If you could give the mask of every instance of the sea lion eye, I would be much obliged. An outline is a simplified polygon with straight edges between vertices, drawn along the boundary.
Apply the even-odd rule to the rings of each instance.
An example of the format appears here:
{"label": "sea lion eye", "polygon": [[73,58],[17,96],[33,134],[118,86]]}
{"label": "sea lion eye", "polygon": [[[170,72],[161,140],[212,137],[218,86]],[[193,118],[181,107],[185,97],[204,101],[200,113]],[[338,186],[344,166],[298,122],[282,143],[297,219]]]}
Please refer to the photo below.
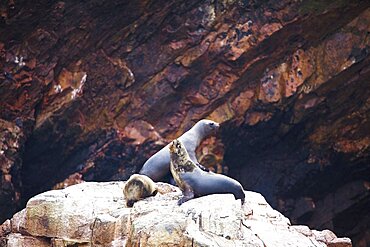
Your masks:
{"label": "sea lion eye", "polygon": [[215,124],[212,122],[211,121],[210,126],[213,126]]}

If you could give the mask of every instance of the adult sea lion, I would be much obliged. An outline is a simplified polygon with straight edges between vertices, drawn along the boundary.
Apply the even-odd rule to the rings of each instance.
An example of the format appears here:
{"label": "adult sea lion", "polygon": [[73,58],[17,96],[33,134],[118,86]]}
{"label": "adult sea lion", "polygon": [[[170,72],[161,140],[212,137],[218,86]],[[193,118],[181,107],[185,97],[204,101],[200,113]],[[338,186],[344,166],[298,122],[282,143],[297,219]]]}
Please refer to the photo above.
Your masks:
{"label": "adult sea lion", "polygon": [[178,202],[179,205],[193,198],[213,194],[220,194],[229,193],[233,194],[236,199],[241,199],[243,205],[245,198],[245,196],[243,188],[239,182],[227,176],[210,172],[206,172],[197,167],[193,161],[191,160],[185,147],[179,139],[177,139],[170,143],[170,169],[173,177],[177,185],[179,186],[183,193],[183,197]]}
{"label": "adult sea lion", "polygon": [[[206,169],[198,163],[195,152],[196,149],[204,138],[216,132],[219,128],[219,124],[210,120],[204,119],[197,122],[193,127],[178,138],[183,144],[187,151],[190,158],[195,164],[199,166],[203,169]],[[161,180],[163,178],[169,173],[170,161],[170,157],[169,144],[163,148],[156,153],[145,162],[142,168],[139,173],[145,175],[149,177],[156,182]]]}
{"label": "adult sea lion", "polygon": [[157,186],[150,178],[144,175],[136,174],[134,174],[130,176],[130,177],[127,181],[124,187],[123,191],[125,198],[127,207],[132,207],[134,203],[140,200],[147,198],[147,197],[156,195],[158,191]]}

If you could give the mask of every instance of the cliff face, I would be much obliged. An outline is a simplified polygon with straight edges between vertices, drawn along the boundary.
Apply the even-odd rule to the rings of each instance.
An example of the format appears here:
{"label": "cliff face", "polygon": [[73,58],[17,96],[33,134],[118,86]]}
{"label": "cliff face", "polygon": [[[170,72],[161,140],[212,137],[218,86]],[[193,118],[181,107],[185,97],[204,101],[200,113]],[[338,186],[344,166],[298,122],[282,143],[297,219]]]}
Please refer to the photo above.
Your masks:
{"label": "cliff face", "polygon": [[198,150],[203,162],[240,180],[245,188],[261,192],[273,206],[283,212],[295,222],[318,228],[330,228],[338,234],[352,237],[359,246],[366,246],[369,236],[369,187],[370,167],[369,88],[370,3],[366,1],[231,1],[95,1],[37,1],[4,1],[0,7],[0,166],[1,170],[0,209],[2,221],[21,208],[31,196],[54,187],[59,188],[83,181],[103,181],[125,179],[140,168],[144,161],[169,140],[179,135],[200,118],[210,118],[222,123],[219,137],[208,140],[205,147]]}

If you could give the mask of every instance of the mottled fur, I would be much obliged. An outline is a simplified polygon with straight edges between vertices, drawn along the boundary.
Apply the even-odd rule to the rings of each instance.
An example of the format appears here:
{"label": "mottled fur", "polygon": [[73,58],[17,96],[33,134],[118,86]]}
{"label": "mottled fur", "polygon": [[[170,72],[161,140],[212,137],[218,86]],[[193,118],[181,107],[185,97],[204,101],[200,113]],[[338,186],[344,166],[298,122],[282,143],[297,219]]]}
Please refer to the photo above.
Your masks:
{"label": "mottled fur", "polygon": [[157,193],[157,185],[148,177],[144,175],[137,174],[133,174],[126,183],[124,187],[124,194],[126,202],[127,207],[132,207],[134,203],[147,197],[156,195]]}
{"label": "mottled fur", "polygon": [[230,193],[234,195],[236,199],[241,199],[242,203],[244,203],[245,196],[243,188],[239,182],[224,175],[212,173],[213,172],[206,172],[197,167],[190,158],[184,146],[180,140],[174,140],[170,145],[170,156],[171,160],[170,165],[170,169],[176,183],[179,186],[183,193],[183,197],[178,202],[179,205],[193,198],[213,194],[217,194]]}

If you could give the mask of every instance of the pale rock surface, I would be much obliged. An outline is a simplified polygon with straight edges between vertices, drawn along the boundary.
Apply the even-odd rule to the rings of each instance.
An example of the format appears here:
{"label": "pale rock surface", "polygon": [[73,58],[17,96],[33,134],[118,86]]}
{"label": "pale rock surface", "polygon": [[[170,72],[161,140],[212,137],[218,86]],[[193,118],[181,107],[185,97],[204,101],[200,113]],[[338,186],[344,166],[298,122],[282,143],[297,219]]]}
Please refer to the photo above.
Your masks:
{"label": "pale rock surface", "polygon": [[52,246],[50,244],[50,239],[49,241],[45,239],[31,236],[22,236],[21,234],[17,233],[12,233],[8,235],[7,240],[7,245],[5,246],[12,247],[26,247],[30,246],[46,247]]}
{"label": "pale rock surface", "polygon": [[125,182],[108,182],[104,183],[86,182],[60,190],[49,191],[38,195],[29,200],[25,209],[15,214],[11,220],[4,223],[0,228],[0,245],[6,247],[24,246],[31,247],[41,247],[48,246],[59,247],[71,245],[76,246],[95,246],[99,247],[108,246],[200,246],[241,246],[262,247],[295,246],[330,247],[351,246],[351,241],[347,238],[338,238],[329,230],[319,231],[311,230],[306,226],[291,226],[289,220],[280,213],[272,208],[260,194],[254,192],[246,191],[246,201],[244,205],[232,195],[211,195],[191,200],[178,207],[177,202],[181,195],[179,188],[163,183],[158,183],[159,191],[157,195],[135,203],[134,208],[126,208],[122,190]]}

